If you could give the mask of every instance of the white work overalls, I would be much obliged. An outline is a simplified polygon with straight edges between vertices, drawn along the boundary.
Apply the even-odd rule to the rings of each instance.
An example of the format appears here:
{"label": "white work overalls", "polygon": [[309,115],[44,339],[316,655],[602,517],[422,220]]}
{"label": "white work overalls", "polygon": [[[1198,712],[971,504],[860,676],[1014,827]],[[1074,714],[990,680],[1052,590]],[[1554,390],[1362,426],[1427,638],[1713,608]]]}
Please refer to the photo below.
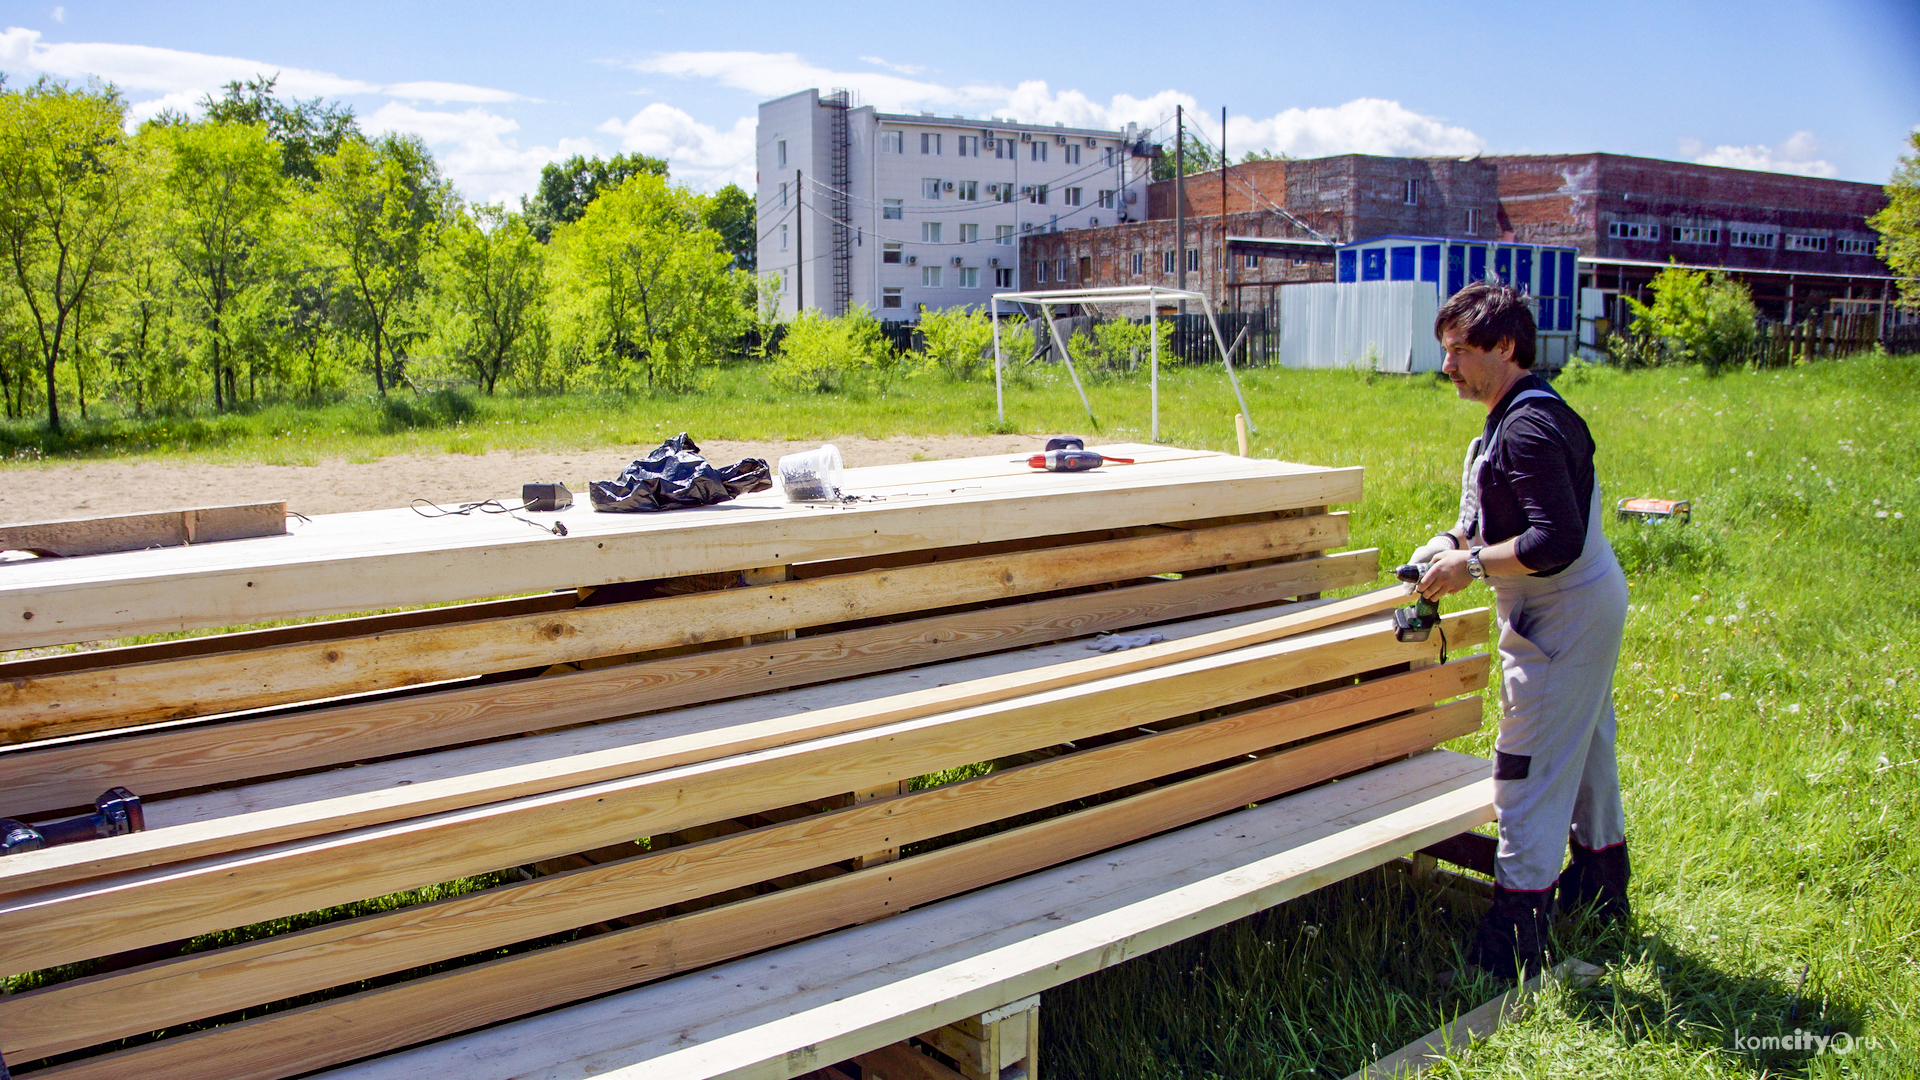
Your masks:
{"label": "white work overalls", "polygon": [[[1616,719],[1611,692],[1628,602],[1627,583],[1603,531],[1603,499],[1596,475],[1582,552],[1574,562],[1552,577],[1487,575],[1495,594],[1499,629],[1502,717],[1496,742],[1495,797],[1499,837],[1495,879],[1506,889],[1536,892],[1551,888],[1559,877],[1569,835],[1582,846],[1597,851],[1624,842],[1624,823],[1615,753]],[[1485,537],[1481,495],[1488,456],[1504,434],[1505,417],[1485,447],[1478,436],[1470,447],[1464,472],[1460,529],[1469,537]],[[1536,388],[1517,395],[1509,409],[1530,398],[1558,396]]]}

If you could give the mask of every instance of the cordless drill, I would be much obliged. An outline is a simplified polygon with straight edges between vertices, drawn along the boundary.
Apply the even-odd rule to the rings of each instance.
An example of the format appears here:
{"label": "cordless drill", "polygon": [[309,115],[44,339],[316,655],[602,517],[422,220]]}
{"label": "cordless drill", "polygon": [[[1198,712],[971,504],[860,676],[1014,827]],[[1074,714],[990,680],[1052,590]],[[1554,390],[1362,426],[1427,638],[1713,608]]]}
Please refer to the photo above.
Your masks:
{"label": "cordless drill", "polygon": [[[1394,615],[1396,638],[1399,642],[1425,641],[1440,621],[1438,603],[1421,596],[1413,607],[1396,609]],[[1419,565],[1408,564],[1397,567],[1395,577],[1400,581],[1417,584],[1425,568]]]}

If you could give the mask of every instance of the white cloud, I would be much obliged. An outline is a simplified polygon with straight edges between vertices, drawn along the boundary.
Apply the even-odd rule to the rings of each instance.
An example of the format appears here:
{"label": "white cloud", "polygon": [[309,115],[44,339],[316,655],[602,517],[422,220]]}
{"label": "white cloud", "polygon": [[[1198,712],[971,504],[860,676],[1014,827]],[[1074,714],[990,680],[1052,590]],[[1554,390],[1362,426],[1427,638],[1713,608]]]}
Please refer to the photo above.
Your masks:
{"label": "white cloud", "polygon": [[38,31],[12,27],[0,33],[0,65],[10,71],[35,71],[73,80],[95,75],[127,92],[208,93],[231,81],[279,73],[278,91],[294,96],[333,96],[379,92],[379,86],[323,72],[275,65],[246,59],[147,46],[104,43],[44,43]]}
{"label": "white cloud", "polygon": [[624,152],[639,152],[668,160],[673,179],[712,190],[733,182],[750,191],[754,188],[754,164],[755,117],[742,117],[725,131],[702,123],[680,109],[658,102],[649,104],[627,120],[608,119],[597,130],[617,136]]}
{"label": "white cloud", "polygon": [[1248,147],[1269,150],[1297,157],[1313,157],[1349,153],[1395,156],[1468,156],[1485,150],[1485,140],[1467,128],[1446,124],[1442,119],[1414,112],[1396,101],[1362,97],[1334,107],[1292,108],[1266,119],[1235,120],[1229,130],[1229,150],[1237,156]]}
{"label": "white cloud", "polygon": [[426,110],[391,101],[362,120],[362,127],[371,132],[400,132],[418,135],[433,151],[443,171],[465,197],[473,201],[516,203],[519,196],[534,191],[543,164],[574,154],[593,154],[597,149],[586,139],[561,139],[555,147],[520,148],[511,135],[519,129],[518,122],[475,106],[460,112]]}
{"label": "white cloud", "polygon": [[902,64],[889,61],[877,56],[862,56],[858,58],[863,62],[911,76],[918,75],[925,71],[925,67],[921,65]]}
{"label": "white cloud", "polygon": [[1838,169],[1831,163],[1819,157],[1819,144],[1811,132],[1802,130],[1774,146],[1722,144],[1706,151],[1699,140],[1682,140],[1680,148],[1683,154],[1692,155],[1695,162],[1708,165],[1820,177],[1835,177]]}
{"label": "white cloud", "polygon": [[53,20],[57,23],[64,23],[66,12],[64,6],[55,6],[50,13]]}

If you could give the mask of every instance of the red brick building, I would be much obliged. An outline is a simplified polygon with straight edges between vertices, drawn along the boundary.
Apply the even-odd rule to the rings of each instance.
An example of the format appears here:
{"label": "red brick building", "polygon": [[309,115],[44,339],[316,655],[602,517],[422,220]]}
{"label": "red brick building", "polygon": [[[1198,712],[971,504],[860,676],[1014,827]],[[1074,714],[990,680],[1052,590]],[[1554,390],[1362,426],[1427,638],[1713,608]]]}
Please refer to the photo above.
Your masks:
{"label": "red brick building", "polygon": [[1098,228],[1029,233],[1021,242],[1021,288],[1049,288],[1176,283],[1183,251],[1188,288],[1208,293],[1225,310],[1273,309],[1276,288],[1288,283],[1333,280],[1331,245],[1387,235],[1471,238],[1573,246],[1581,252],[1580,288],[1598,290],[1604,316],[1619,320],[1619,295],[1647,298],[1646,285],[1670,259],[1683,265],[1726,268],[1747,283],[1764,315],[1789,322],[1846,305],[1871,305],[1892,294],[1892,276],[1875,254],[1878,237],[1865,220],[1886,203],[1877,185],[1596,153],[1471,158],[1402,158],[1355,155],[1245,163],[1227,170],[1224,220],[1220,171],[1190,175],[1185,181],[1186,244],[1175,238],[1176,185],[1168,180],[1149,187],[1145,221]]}

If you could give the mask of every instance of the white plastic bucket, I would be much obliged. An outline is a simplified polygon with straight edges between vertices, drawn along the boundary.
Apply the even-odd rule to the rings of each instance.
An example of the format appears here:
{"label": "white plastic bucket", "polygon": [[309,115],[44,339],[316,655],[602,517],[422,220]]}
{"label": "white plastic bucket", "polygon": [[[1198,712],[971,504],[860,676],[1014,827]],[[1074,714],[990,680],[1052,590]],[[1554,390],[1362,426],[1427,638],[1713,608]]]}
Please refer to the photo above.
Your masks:
{"label": "white plastic bucket", "polygon": [[830,443],[817,449],[784,456],[779,459],[777,466],[786,500],[791,502],[835,501],[841,497],[840,483],[843,466],[840,451]]}

